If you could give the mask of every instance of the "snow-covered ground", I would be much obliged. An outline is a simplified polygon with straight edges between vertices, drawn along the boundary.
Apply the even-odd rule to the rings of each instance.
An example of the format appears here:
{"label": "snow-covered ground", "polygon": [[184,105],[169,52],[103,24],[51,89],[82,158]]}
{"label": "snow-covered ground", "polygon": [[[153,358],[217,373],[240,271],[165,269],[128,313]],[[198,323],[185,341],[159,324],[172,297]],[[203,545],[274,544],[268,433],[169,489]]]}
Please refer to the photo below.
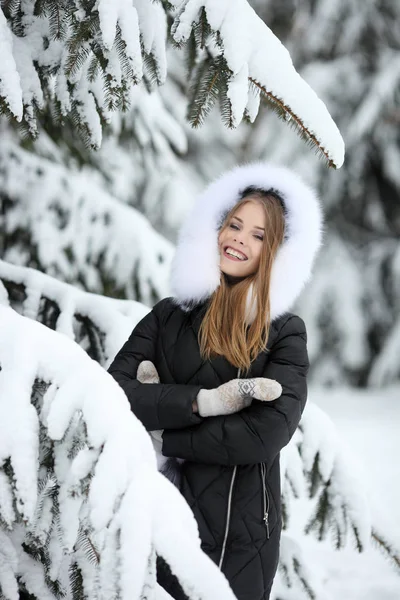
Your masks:
{"label": "snow-covered ground", "polygon": [[[326,411],[333,420],[348,449],[359,464],[368,492],[373,524],[400,549],[400,489],[399,470],[400,446],[399,426],[400,418],[400,386],[377,390],[362,391],[346,388],[337,388],[333,390],[314,388],[310,389],[310,399]],[[319,543],[307,538],[304,549],[309,567],[316,570],[321,575],[321,590],[318,590],[318,600],[400,600],[400,575],[374,547],[359,555],[351,546],[341,551],[335,551],[330,543]],[[299,500],[292,521],[291,533],[301,528],[302,520],[301,502]]]}

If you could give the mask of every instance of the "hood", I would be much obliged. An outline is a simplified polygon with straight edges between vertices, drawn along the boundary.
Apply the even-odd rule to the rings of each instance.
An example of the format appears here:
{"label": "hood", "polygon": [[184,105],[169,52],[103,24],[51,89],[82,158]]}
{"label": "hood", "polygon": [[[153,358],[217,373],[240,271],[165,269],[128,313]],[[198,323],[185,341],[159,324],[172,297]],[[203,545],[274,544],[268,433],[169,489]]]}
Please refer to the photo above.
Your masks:
{"label": "hood", "polygon": [[[273,189],[283,200],[286,215],[285,238],[277,254],[272,270],[270,292],[271,321],[290,310],[310,276],[315,256],[321,244],[322,232],[322,213],[316,193],[302,181],[298,175],[288,168],[267,163],[255,163],[234,168],[209,185],[199,197],[180,230],[176,252],[172,263],[171,276],[171,289],[176,301],[183,309],[188,310],[208,299],[220,284],[220,276],[218,240],[218,230],[225,215],[238,201],[243,190],[250,185],[267,190]],[[251,320],[250,293],[249,291],[247,320]]]}

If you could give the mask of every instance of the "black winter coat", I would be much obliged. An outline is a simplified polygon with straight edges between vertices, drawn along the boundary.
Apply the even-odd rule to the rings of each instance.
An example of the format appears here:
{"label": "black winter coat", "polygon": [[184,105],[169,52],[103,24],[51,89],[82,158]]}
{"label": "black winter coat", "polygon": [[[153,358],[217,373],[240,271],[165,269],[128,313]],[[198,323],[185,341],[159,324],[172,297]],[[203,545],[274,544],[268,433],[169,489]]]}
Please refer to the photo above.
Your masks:
{"label": "black winter coat", "polygon": [[[273,402],[253,401],[251,406],[233,415],[203,418],[192,412],[192,404],[201,388],[212,389],[237,377],[237,369],[222,356],[204,362],[200,355],[198,340],[199,327],[206,308],[206,302],[185,313],[170,297],[158,303],[148,315],[138,324],[108,370],[125,391],[134,413],[148,430],[163,429],[163,455],[186,459],[182,467],[181,492],[192,509],[198,524],[203,551],[218,565],[224,552],[222,570],[239,600],[268,600],[278,562],[281,527],[281,500],[279,454],[297,428],[307,397],[306,375],[309,367],[306,345],[306,333],[303,321],[297,316],[288,313],[272,321],[267,351],[261,353],[253,363],[248,377],[263,377],[275,379],[281,383],[283,390],[281,397]],[[160,384],[140,384],[136,378],[138,364],[144,360],[152,360],[160,376]],[[182,598],[174,577],[166,579],[160,572],[159,581],[175,598]]]}

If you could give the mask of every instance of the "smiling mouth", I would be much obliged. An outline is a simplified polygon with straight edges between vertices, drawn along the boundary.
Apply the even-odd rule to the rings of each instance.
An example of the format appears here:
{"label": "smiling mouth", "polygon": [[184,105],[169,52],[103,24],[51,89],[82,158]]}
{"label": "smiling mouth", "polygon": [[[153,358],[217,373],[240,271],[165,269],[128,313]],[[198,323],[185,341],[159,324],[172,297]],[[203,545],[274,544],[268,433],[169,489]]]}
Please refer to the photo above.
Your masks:
{"label": "smiling mouth", "polygon": [[224,256],[231,260],[243,262],[249,259],[247,257],[244,253],[240,252],[229,246],[225,246],[223,250]]}

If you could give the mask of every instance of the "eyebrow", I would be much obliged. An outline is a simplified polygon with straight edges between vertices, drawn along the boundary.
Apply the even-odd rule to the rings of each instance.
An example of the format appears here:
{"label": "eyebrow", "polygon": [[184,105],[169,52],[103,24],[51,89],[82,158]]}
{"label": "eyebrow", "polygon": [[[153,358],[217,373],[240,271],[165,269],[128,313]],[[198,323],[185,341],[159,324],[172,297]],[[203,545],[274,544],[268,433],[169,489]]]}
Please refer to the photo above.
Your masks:
{"label": "eyebrow", "polygon": [[[233,216],[233,218],[238,220],[239,221],[243,224],[243,220],[236,216]],[[262,227],[256,226],[254,226],[255,229],[259,229],[263,231],[264,231],[266,230]]]}

